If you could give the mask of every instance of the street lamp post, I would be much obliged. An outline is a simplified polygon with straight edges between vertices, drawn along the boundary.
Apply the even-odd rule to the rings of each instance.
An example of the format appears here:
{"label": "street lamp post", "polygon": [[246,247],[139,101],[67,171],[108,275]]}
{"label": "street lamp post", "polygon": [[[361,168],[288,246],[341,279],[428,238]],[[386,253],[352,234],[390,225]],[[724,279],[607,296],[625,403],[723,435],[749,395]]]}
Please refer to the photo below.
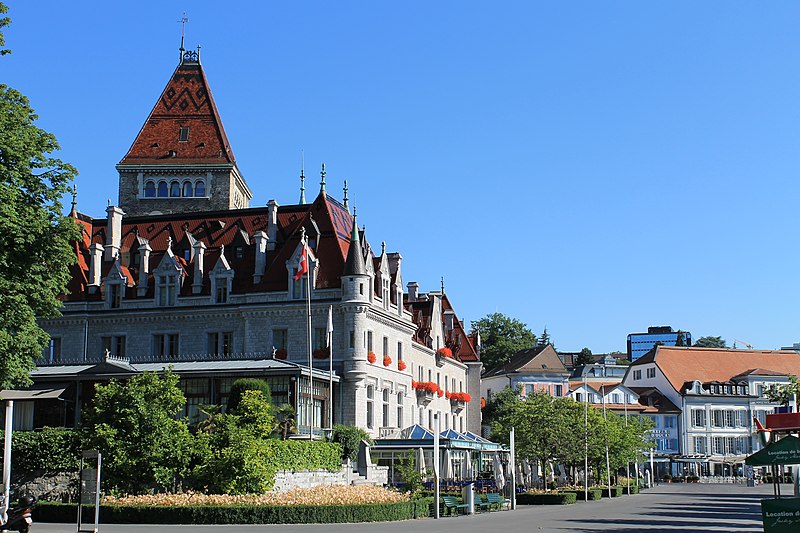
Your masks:
{"label": "street lamp post", "polygon": [[585,367],[584,366],[583,383],[583,394],[586,396],[584,404],[585,432],[585,450],[584,473],[584,483],[585,501],[589,502],[588,497],[588,391],[586,383]]}

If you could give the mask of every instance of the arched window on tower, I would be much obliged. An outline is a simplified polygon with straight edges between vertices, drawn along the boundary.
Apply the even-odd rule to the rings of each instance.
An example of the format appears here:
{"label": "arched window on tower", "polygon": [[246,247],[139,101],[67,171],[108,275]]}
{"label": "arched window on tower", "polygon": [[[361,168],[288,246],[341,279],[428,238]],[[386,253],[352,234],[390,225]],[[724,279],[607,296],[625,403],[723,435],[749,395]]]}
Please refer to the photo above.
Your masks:
{"label": "arched window on tower", "polygon": [[189,197],[193,196],[193,190],[192,183],[189,181],[185,181],[183,184],[183,197]]}
{"label": "arched window on tower", "polygon": [[167,197],[168,195],[168,186],[166,182],[161,180],[158,184],[158,188],[157,195],[159,197]]}
{"label": "arched window on tower", "polygon": [[200,180],[196,182],[195,187],[195,196],[199,197],[203,197],[206,196],[206,189],[204,181]]}
{"label": "arched window on tower", "polygon": [[180,193],[181,191],[179,182],[175,181],[173,181],[170,185],[170,197],[180,197]]}
{"label": "arched window on tower", "polygon": [[151,198],[156,196],[156,189],[155,182],[151,180],[150,180],[146,182],[144,189],[144,193],[145,197]]}

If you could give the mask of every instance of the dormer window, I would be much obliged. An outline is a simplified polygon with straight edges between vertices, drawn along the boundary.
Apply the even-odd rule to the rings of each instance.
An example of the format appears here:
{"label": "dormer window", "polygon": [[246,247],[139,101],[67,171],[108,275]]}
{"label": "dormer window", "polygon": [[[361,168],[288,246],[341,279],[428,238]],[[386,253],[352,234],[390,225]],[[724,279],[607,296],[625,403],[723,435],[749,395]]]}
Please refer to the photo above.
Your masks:
{"label": "dormer window", "polygon": [[113,283],[107,282],[106,286],[108,291],[108,306],[111,308],[120,308],[122,299],[123,285],[120,283]]}
{"label": "dormer window", "polygon": [[162,274],[157,277],[158,281],[156,288],[157,298],[157,305],[163,307],[176,305],[177,293],[177,286],[178,274]]}
{"label": "dormer window", "polygon": [[187,142],[189,139],[189,127],[181,127],[179,133],[179,142]]}

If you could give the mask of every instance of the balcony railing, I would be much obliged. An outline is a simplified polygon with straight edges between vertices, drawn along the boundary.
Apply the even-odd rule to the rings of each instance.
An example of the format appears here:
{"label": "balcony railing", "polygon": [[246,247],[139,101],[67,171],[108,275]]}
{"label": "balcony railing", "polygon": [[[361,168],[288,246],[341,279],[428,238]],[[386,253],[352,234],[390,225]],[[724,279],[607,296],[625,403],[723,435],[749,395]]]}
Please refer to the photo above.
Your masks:
{"label": "balcony railing", "polygon": [[[52,360],[48,358],[42,358],[35,362],[37,366],[42,367],[68,365],[95,364],[107,361],[123,363],[163,363],[209,361],[244,360],[255,360],[274,359],[271,351],[255,351],[251,352],[221,353],[201,353],[166,355],[161,356],[148,354],[134,354],[123,357],[116,356],[112,354],[91,356],[84,359],[83,356],[61,357]],[[307,363],[306,358],[298,363]]]}

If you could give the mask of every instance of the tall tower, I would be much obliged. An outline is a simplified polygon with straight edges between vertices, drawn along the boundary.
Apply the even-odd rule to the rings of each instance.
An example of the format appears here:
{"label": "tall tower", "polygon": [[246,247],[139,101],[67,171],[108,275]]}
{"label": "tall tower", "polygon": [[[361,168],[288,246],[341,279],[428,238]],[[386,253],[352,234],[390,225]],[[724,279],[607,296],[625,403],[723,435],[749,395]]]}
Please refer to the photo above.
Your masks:
{"label": "tall tower", "polygon": [[247,208],[253,196],[238,168],[200,61],[199,51],[182,51],[179,64],[129,150],[116,167],[119,173],[119,205],[128,216],[199,211]]}

